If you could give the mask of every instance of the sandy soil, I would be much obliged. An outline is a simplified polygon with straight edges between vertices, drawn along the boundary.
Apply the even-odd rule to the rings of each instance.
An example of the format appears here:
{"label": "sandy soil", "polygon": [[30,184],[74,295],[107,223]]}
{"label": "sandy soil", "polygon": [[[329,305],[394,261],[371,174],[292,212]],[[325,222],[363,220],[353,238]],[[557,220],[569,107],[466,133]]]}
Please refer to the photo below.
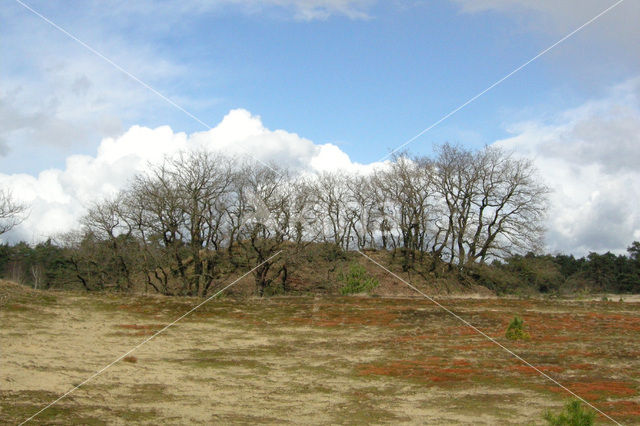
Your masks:
{"label": "sandy soil", "polygon": [[[34,424],[185,424],[189,423],[352,424],[376,423],[435,424],[544,424],[542,416],[546,410],[558,411],[568,398],[560,390],[425,300],[408,299],[303,297],[241,300],[216,299],[135,351],[129,361],[121,361],[33,419]],[[63,293],[26,292],[13,288],[0,299],[0,338],[2,355],[0,366],[0,423],[18,424],[197,304],[198,300]],[[580,301],[524,301],[481,298],[445,299],[460,314],[622,422],[640,423],[640,315],[640,304]],[[511,342],[502,338],[506,325],[515,313],[523,316],[533,338],[528,342]]]}

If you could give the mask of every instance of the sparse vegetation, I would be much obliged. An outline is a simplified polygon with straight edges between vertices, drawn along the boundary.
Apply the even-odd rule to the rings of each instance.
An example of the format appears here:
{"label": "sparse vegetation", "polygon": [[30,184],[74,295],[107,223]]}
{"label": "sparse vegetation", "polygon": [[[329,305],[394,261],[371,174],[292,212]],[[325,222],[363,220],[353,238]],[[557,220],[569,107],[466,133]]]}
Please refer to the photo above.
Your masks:
{"label": "sparse vegetation", "polygon": [[[548,409],[557,417],[565,392],[442,311],[426,299],[308,296],[212,300],[135,353],[139,362],[118,364],[42,414],[41,423],[64,424],[144,423],[148,424],[261,422],[306,424],[311,417],[324,424],[365,423],[422,423],[426,417],[443,424],[470,424],[478,422],[478,412],[486,424],[516,424],[539,423]],[[11,343],[2,349],[12,367],[3,372],[3,387],[0,391],[0,424],[17,424],[146,338],[137,333],[150,333],[194,307],[198,299],[133,294],[36,291],[14,284],[9,287],[0,285],[7,303],[0,310],[0,341]],[[640,340],[631,338],[640,328],[640,304],[630,297],[624,305],[531,298],[454,298],[441,301],[490,335],[504,333],[506,315],[526,311],[525,323],[535,334],[535,345],[514,343],[518,354],[623,424],[637,424],[640,417],[639,388],[629,371],[640,371]],[[45,350],[50,341],[61,342],[57,350]],[[4,308],[18,303],[26,309],[15,311]],[[268,396],[247,401],[246,394]],[[215,410],[208,409],[215,400]]]}
{"label": "sparse vegetation", "polygon": [[[413,282],[439,290],[435,283],[446,283],[447,292],[463,291],[474,285],[485,287],[499,295],[509,294],[527,297],[543,294],[548,296],[593,297],[594,292],[604,299],[603,290],[608,294],[624,292],[640,292],[640,263],[633,257],[618,256],[613,259],[617,269],[611,269],[604,287],[599,284],[605,278],[592,276],[597,269],[591,266],[597,256],[580,259],[564,256],[537,256],[533,254],[509,258],[502,262],[471,266],[462,271],[454,269],[428,254],[415,253],[408,258],[404,250],[370,250],[370,255],[396,272],[410,277]],[[135,242],[120,238],[117,243],[130,273],[129,280],[120,275],[122,270],[110,255],[109,243],[91,237],[72,247],[65,247],[51,240],[34,246],[23,243],[12,245],[0,245],[0,275],[25,285],[47,289],[82,289],[90,291],[117,291],[135,293],[157,292],[142,272],[134,272],[142,259]],[[262,271],[264,280],[259,275],[257,285],[265,296],[313,292],[322,293],[331,292],[335,285],[338,273],[353,263],[364,263],[359,255],[330,243],[288,243],[283,245],[284,251],[281,260]],[[252,250],[239,244],[233,250],[232,254],[222,253],[216,260],[219,272],[208,287],[207,295],[251,266]],[[185,275],[193,274],[192,263],[185,261]],[[167,273],[167,282],[178,283],[171,273]],[[158,277],[164,276],[158,269]]]}

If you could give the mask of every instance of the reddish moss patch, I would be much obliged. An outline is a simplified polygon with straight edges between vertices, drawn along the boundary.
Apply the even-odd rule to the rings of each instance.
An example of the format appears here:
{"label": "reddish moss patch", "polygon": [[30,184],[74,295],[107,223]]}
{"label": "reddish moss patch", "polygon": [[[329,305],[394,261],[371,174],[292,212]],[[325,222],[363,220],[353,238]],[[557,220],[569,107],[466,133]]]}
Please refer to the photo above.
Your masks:
{"label": "reddish moss patch", "polygon": [[573,339],[568,336],[550,335],[545,335],[543,336],[538,337],[534,340],[542,342],[551,342],[555,343],[562,342],[567,342],[573,340]]}
{"label": "reddish moss patch", "polygon": [[585,314],[588,318],[608,329],[636,331],[640,331],[640,318],[623,314],[605,313],[600,313],[592,312]]}
{"label": "reddish moss patch", "polygon": [[623,314],[591,312],[580,314],[552,314],[541,316],[527,316],[525,319],[531,329],[532,333],[542,336],[541,339],[549,341],[561,341],[563,340],[552,340],[559,332],[565,332],[572,335],[579,333],[608,332],[612,330],[635,332],[640,331],[640,317]]}
{"label": "reddish moss patch", "polygon": [[23,304],[17,303],[11,303],[13,304],[9,304],[6,308],[7,310],[16,311],[24,311],[29,310],[29,307]]}
{"label": "reddish moss patch", "polygon": [[535,368],[525,365],[516,365],[514,366],[508,366],[506,370],[514,371],[525,374],[530,375],[540,375],[539,371],[545,372],[552,372],[559,373],[565,370],[561,366],[543,365],[535,366]]}
{"label": "reddish moss patch", "polygon": [[605,408],[608,414],[615,418],[616,417],[640,417],[640,402],[632,401],[613,401],[611,402],[605,402],[601,404],[603,408]]}
{"label": "reddish moss patch", "polygon": [[590,351],[574,349],[570,350],[568,350],[563,353],[562,356],[569,357],[569,356],[580,357],[580,358],[585,357],[592,357],[597,355],[594,352]]}
{"label": "reddish moss patch", "polygon": [[479,335],[479,333],[470,327],[465,325],[462,326],[448,327],[445,333],[454,336],[464,336]]}
{"label": "reddish moss patch", "polygon": [[487,341],[484,341],[473,344],[461,345],[452,346],[451,348],[452,350],[461,351],[474,351],[480,349],[492,348],[496,346],[494,343]]}
{"label": "reddish moss patch", "polygon": [[409,379],[416,379],[428,382],[459,382],[468,380],[478,373],[477,369],[463,367],[454,365],[448,366],[443,366],[442,358],[436,357],[430,359],[422,360],[406,360],[396,361],[384,364],[364,364],[359,366],[358,371],[359,375],[364,376],[384,376],[397,377]]}
{"label": "reddish moss patch", "polygon": [[[566,385],[566,387],[587,400],[599,400],[614,397],[626,397],[635,395],[637,392],[630,383],[621,381],[596,381],[592,382],[579,382]],[[554,386],[548,388],[554,392],[562,393],[566,392],[562,389]]]}
{"label": "reddish moss patch", "polygon": [[570,369],[575,370],[592,370],[596,367],[592,364],[588,363],[576,363],[574,364],[570,364],[569,367]]}
{"label": "reddish moss patch", "polygon": [[312,325],[321,327],[344,326],[383,326],[392,327],[400,325],[394,323],[398,317],[396,312],[386,309],[368,309],[350,310],[326,309],[326,306],[321,306],[320,311],[309,316],[299,317],[293,317],[288,320],[298,324]]}
{"label": "reddish moss patch", "polygon": [[443,368],[438,371],[447,374],[460,375],[458,374],[466,375],[470,375],[475,373],[476,371],[475,369],[467,368]]}

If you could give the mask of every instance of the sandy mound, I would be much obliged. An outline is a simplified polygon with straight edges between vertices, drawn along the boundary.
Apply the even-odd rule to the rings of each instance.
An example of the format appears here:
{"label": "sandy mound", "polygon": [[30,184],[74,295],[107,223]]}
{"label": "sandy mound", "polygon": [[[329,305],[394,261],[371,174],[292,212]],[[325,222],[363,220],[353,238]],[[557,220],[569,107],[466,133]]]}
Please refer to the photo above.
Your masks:
{"label": "sandy mound", "polygon": [[32,288],[11,281],[5,280],[0,280],[0,308],[6,305],[19,299],[22,299],[26,296],[31,296],[35,294],[39,293],[39,291],[31,289]]}

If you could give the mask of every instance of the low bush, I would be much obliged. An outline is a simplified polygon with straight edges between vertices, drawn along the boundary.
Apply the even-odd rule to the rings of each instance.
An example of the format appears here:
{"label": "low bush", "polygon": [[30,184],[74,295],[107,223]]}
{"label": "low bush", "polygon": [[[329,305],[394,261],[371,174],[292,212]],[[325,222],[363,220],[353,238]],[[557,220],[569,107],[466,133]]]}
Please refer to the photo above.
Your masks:
{"label": "low bush", "polygon": [[581,402],[577,400],[573,400],[566,404],[563,412],[559,414],[555,415],[548,411],[544,416],[544,418],[550,426],[589,426],[593,425],[595,417],[595,413],[591,411],[586,410],[582,407]]}
{"label": "low bush", "polygon": [[347,273],[341,271],[338,275],[338,280],[343,283],[343,285],[340,290],[341,294],[345,295],[350,294],[362,293],[371,291],[379,285],[379,281],[375,278],[370,276],[362,265],[356,264],[351,264]]}
{"label": "low bush", "polygon": [[530,339],[530,335],[524,330],[524,321],[516,315],[509,325],[506,331],[506,338],[513,340],[526,340]]}

